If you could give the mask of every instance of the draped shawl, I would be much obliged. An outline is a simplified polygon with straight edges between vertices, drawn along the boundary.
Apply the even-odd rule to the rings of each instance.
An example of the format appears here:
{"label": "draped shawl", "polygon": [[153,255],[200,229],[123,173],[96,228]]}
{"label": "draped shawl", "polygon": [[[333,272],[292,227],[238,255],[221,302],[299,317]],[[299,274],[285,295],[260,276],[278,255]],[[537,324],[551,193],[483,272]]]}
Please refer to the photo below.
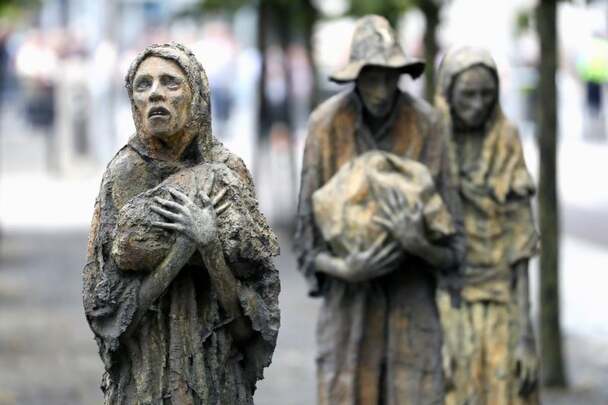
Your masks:
{"label": "draped shawl", "polygon": [[471,141],[470,137],[483,136],[479,158],[466,160],[471,164],[459,165],[457,147],[453,127],[449,101],[454,83],[459,74],[474,66],[483,66],[490,71],[499,87],[497,68],[490,54],[484,50],[466,47],[447,53],[440,67],[438,91],[436,95],[436,106],[441,113],[447,128],[452,167],[463,203],[465,229],[467,237],[467,252],[466,256],[464,298],[473,300],[484,299],[508,302],[511,277],[510,269],[517,261],[530,258],[538,252],[539,240],[534,224],[531,205],[531,200],[535,192],[534,183],[526,167],[521,143],[517,129],[503,114],[498,97],[492,112],[481,133],[465,135],[462,142]]}
{"label": "draped shawl", "polygon": [[[140,117],[132,103],[137,132],[110,162],[104,174],[96,203],[89,237],[87,262],[83,271],[83,290],[85,314],[97,342],[105,368],[102,386],[107,404],[252,404],[256,382],[263,377],[263,369],[270,364],[279,328],[278,294],[280,289],[278,274],[270,258],[278,254],[277,240],[258,208],[251,176],[242,161],[226,149],[211,135],[209,88],[203,68],[190,51],[177,43],[147,47],[135,60],[127,76],[127,90],[132,101],[132,82],[139,65],[148,56],[157,56],[175,61],[186,74],[193,96],[187,129],[193,140],[178,161],[167,161],[155,158],[142,138]],[[232,215],[229,211],[249,212],[248,221],[257,225],[253,231],[239,232],[240,223],[232,223],[229,235],[221,238],[225,252],[228,238],[232,246],[229,250],[237,253],[225,256],[227,263],[237,280],[240,305],[252,328],[253,336],[245,344],[237,345],[226,327],[232,321],[223,311],[202,261],[191,258],[165,291],[137,322],[135,315],[138,310],[138,293],[147,272],[126,271],[118,266],[111,253],[119,212],[127,203],[157,186],[170,176],[202,164],[221,164],[228,168],[241,185],[240,194],[229,196],[232,206],[224,215]],[[255,244],[243,239],[244,235],[255,238]]]}

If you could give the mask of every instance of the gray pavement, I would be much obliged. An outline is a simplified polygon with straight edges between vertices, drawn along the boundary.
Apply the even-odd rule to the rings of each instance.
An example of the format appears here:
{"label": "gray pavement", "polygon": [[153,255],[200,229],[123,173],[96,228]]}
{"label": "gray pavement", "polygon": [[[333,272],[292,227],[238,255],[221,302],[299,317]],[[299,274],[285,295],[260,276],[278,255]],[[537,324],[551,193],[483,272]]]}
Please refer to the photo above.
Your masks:
{"label": "gray pavement", "polygon": [[[102,400],[99,383],[103,367],[97,353],[97,348],[82,312],[80,271],[85,259],[86,245],[86,229],[82,230],[38,233],[11,231],[2,234],[0,253],[0,405],[16,404],[31,405],[63,405],[100,404]],[[258,404],[279,405],[298,405],[314,403],[314,344],[313,336],[318,302],[306,297],[303,281],[293,268],[294,261],[286,233],[281,233],[282,255],[276,262],[281,271],[282,287],[280,298],[282,313],[282,327],[273,363],[266,371],[266,379],[259,384],[256,400]]]}
{"label": "gray pavement", "polygon": [[[95,343],[82,313],[80,271],[83,264],[86,247],[86,229],[76,231],[44,232],[39,233],[12,231],[3,234],[0,255],[0,404],[46,405],[99,404],[102,400],[99,384],[102,368]],[[294,268],[294,259],[287,232],[280,232],[282,254],[277,263],[281,273],[282,287],[280,302],[282,310],[282,325],[274,359],[256,393],[256,403],[263,405],[307,405],[315,403],[314,361],[314,328],[319,302],[306,297],[304,282]],[[595,340],[569,333],[566,342],[569,371],[574,385],[569,392],[544,392],[545,404],[608,404],[608,390],[604,384],[608,379],[607,345],[605,340]]]}

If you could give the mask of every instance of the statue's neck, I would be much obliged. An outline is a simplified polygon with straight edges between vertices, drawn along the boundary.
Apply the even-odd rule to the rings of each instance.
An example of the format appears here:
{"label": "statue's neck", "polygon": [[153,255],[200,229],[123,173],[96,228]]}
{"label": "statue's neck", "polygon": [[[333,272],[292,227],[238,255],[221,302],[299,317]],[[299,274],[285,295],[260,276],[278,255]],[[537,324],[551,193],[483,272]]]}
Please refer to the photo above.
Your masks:
{"label": "statue's neck", "polygon": [[162,160],[173,161],[179,160],[188,146],[192,142],[192,137],[184,129],[166,138],[161,138],[153,135],[143,134],[142,140],[146,145],[149,153],[153,158]]}
{"label": "statue's neck", "polygon": [[379,116],[372,114],[364,105],[362,109],[363,122],[369,129],[373,135],[378,133],[383,126],[389,121],[394,110],[397,102],[397,97],[394,97],[391,108],[387,111],[389,112],[383,116]]}

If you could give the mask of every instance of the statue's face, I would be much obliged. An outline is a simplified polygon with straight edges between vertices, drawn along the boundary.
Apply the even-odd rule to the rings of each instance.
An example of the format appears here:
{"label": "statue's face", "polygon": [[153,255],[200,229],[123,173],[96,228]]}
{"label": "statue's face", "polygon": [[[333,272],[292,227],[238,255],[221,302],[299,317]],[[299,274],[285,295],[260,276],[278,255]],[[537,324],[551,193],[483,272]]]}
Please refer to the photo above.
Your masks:
{"label": "statue's face", "polygon": [[382,67],[368,66],[362,69],[356,81],[356,85],[363,104],[367,111],[374,116],[379,118],[387,116],[391,110],[397,90],[397,86],[400,74],[399,70]]}
{"label": "statue's face", "polygon": [[133,98],[136,109],[141,118],[144,133],[163,139],[167,139],[184,129],[189,117],[189,111],[192,98],[192,92],[186,76],[182,69],[174,61],[154,56],[146,58],[139,66],[133,81]]}
{"label": "statue's face", "polygon": [[457,76],[451,92],[451,108],[459,122],[468,129],[477,129],[481,128],[490,115],[496,101],[497,95],[497,84],[495,78],[488,69],[482,66],[475,66],[464,71]]}

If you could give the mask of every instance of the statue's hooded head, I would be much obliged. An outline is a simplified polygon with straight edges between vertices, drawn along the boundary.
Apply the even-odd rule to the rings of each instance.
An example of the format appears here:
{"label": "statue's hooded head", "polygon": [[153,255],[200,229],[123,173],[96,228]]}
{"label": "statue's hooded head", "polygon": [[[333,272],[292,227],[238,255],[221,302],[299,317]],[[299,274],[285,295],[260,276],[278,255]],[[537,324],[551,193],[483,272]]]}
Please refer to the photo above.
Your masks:
{"label": "statue's hooded head", "polygon": [[206,74],[202,66],[191,51],[181,44],[173,43],[172,44],[152,45],[143,50],[132,63],[126,77],[126,86],[131,103],[133,117],[139,138],[154,137],[169,139],[175,136],[180,136],[180,143],[189,143],[196,137],[200,143],[207,143],[211,138],[211,118],[209,86]]}
{"label": "statue's hooded head", "polygon": [[443,103],[451,113],[452,120],[455,126],[467,130],[475,130],[490,126],[496,117],[500,115],[499,96],[499,81],[496,64],[488,51],[483,49],[470,47],[463,47],[450,50],[443,59],[439,69],[438,89],[436,96],[436,103],[439,108]]}

